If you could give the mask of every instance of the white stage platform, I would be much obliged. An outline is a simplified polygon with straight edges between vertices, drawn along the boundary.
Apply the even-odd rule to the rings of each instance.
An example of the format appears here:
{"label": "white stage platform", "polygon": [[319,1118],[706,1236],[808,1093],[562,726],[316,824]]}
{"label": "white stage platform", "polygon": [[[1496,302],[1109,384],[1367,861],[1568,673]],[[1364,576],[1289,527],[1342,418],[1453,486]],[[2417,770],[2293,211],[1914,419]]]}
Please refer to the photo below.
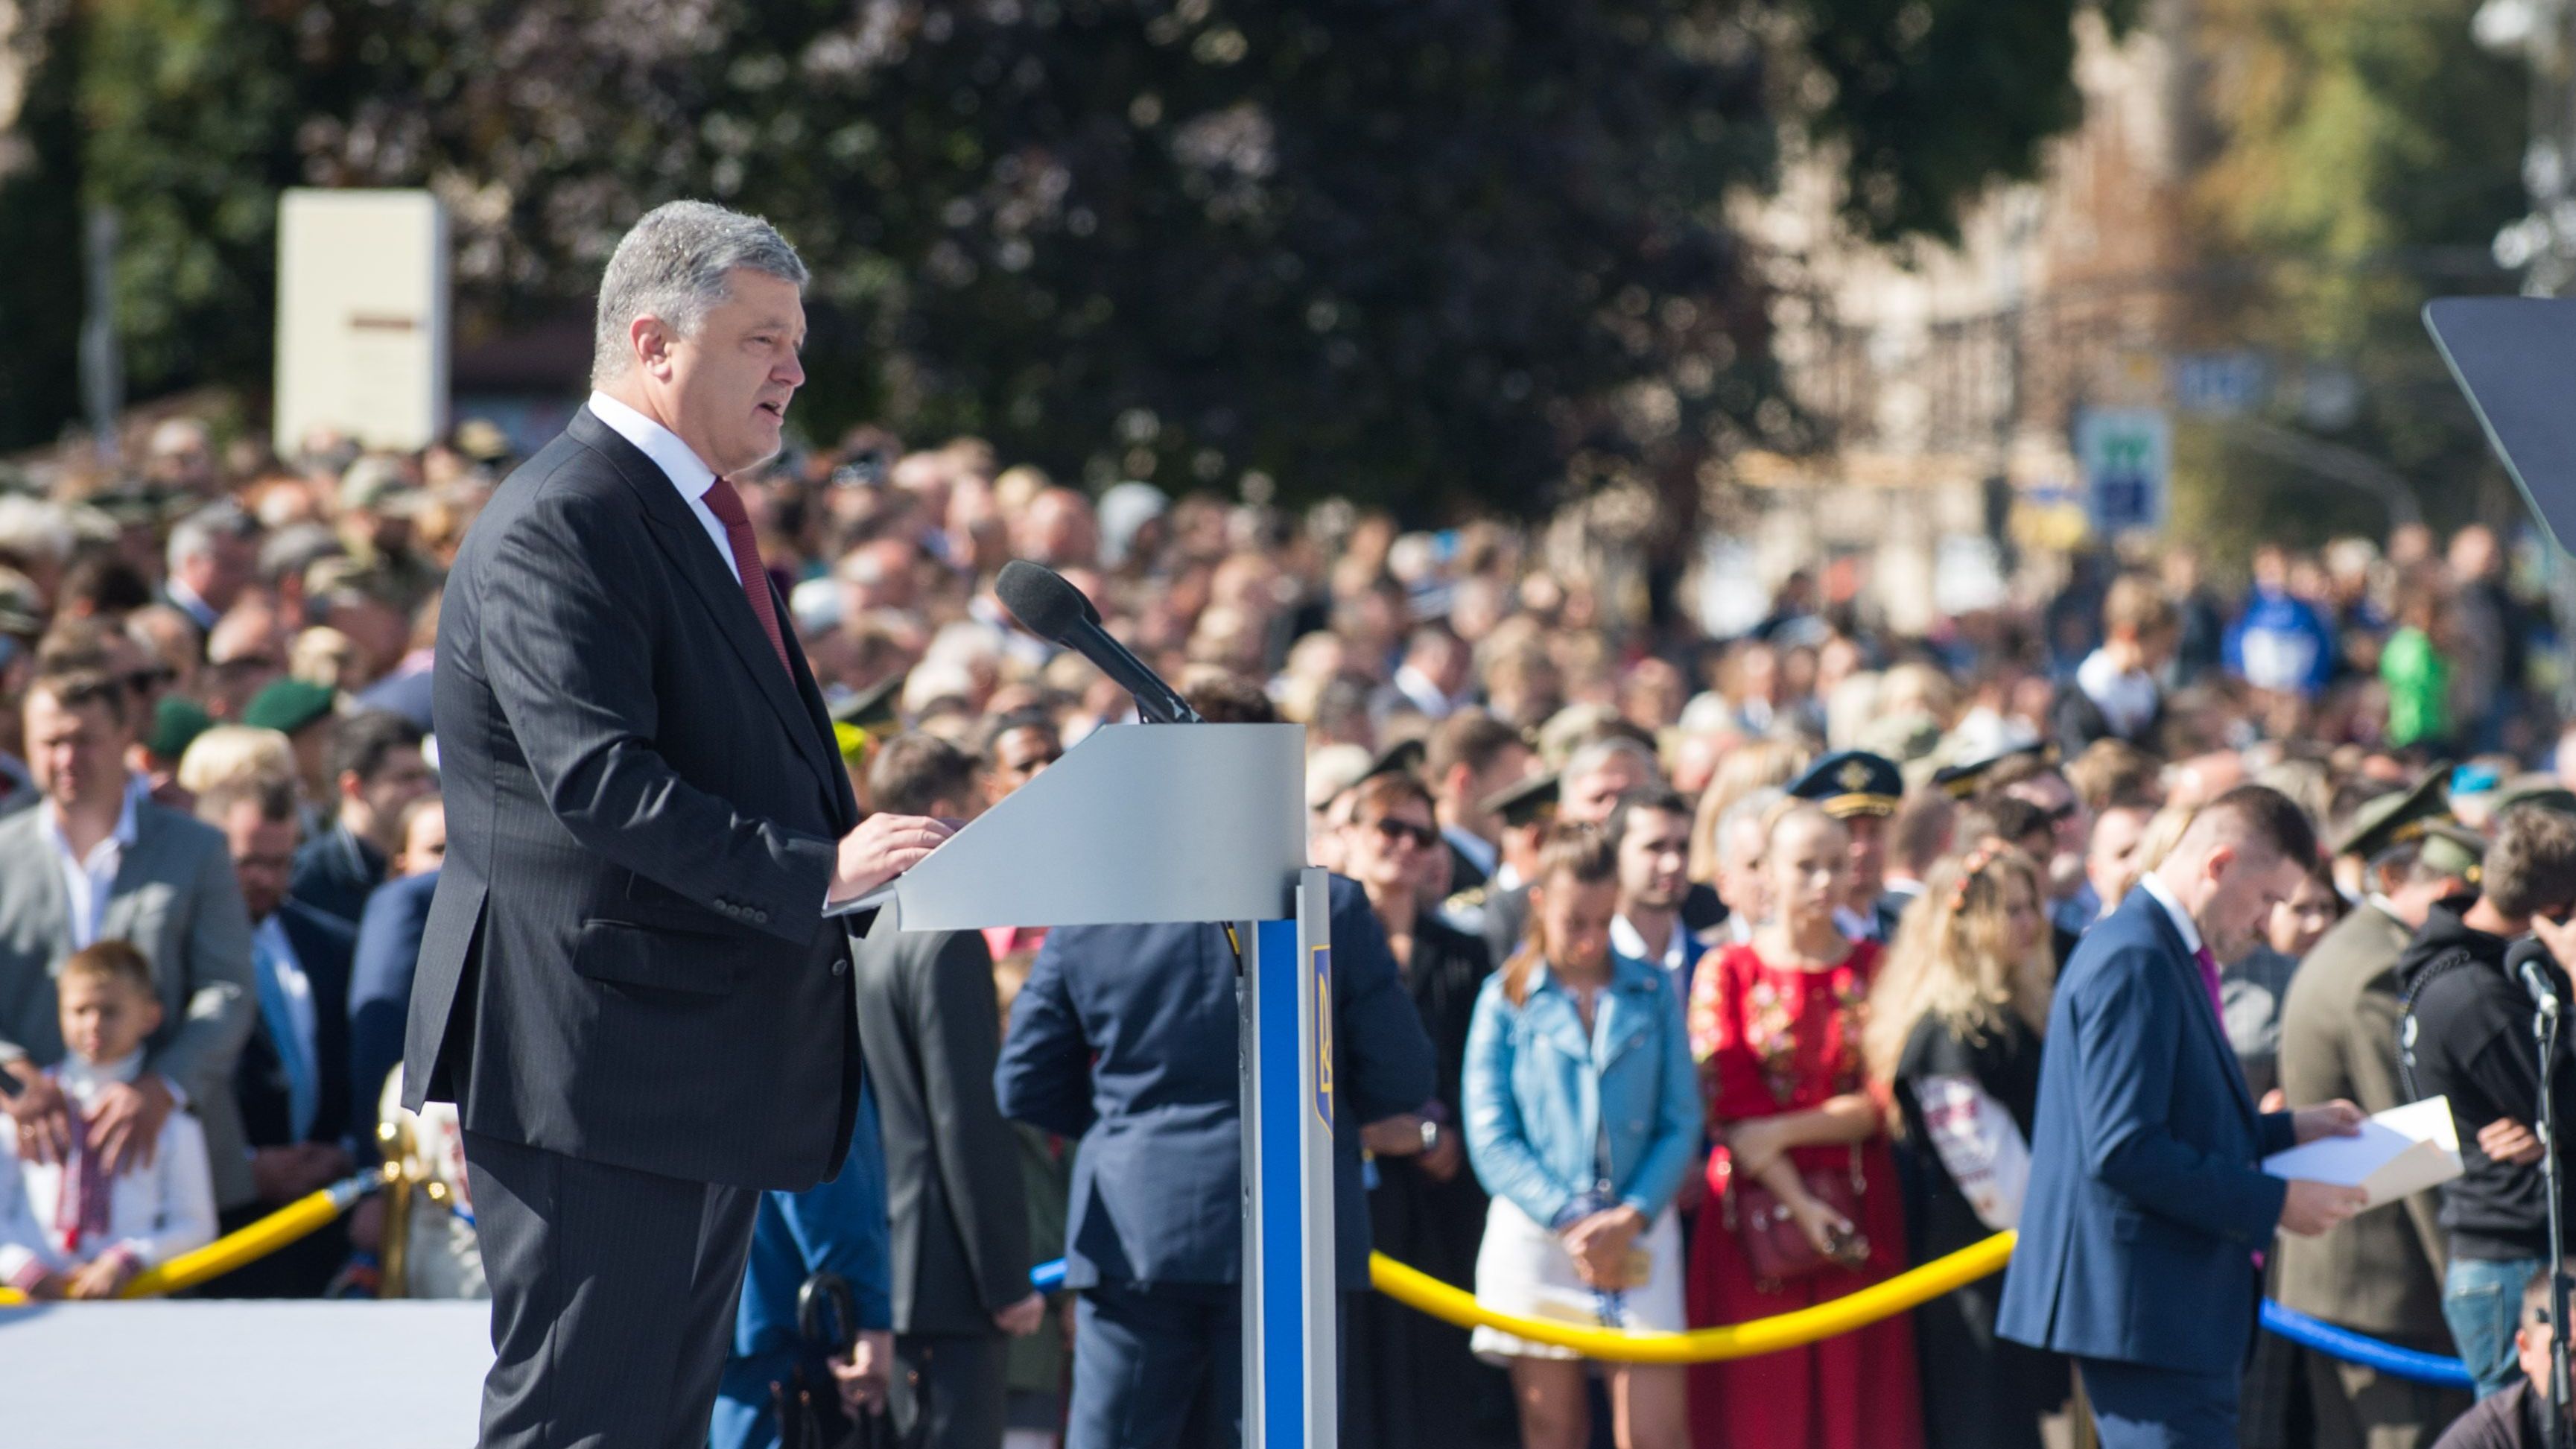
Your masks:
{"label": "white stage platform", "polygon": [[486,1302],[330,1302],[158,1301],[0,1308],[0,1443],[33,1449],[348,1449],[461,1449],[475,1440],[480,1384],[491,1359]]}

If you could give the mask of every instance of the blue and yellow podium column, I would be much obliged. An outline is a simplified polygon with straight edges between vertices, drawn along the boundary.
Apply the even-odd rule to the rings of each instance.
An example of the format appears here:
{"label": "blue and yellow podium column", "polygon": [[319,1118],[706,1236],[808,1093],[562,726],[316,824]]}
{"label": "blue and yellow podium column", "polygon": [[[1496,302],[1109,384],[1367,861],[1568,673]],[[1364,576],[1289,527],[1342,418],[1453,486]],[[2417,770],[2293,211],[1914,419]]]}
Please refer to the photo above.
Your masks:
{"label": "blue and yellow podium column", "polygon": [[1297,881],[1293,918],[1255,923],[1241,932],[1250,945],[1241,994],[1244,1077],[1244,1421],[1246,1449],[1324,1449],[1338,1439],[1338,1345],[1333,1162],[1332,972],[1327,876],[1311,867]]}

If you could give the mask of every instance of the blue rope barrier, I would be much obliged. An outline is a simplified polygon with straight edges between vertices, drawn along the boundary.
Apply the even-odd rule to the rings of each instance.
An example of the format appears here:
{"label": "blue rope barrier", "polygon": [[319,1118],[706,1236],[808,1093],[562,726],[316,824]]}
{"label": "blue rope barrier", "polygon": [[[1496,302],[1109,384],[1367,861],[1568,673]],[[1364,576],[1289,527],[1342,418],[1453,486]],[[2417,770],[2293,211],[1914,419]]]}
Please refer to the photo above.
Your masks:
{"label": "blue rope barrier", "polygon": [[[2437,1386],[2474,1388],[2474,1381],[2461,1360],[2398,1347],[2311,1317],[2266,1298],[2260,1308],[2262,1327],[2296,1344],[2400,1378]],[[1065,1260],[1059,1259],[1034,1267],[1029,1277],[1034,1290],[1050,1293],[1062,1288],[1066,1274]]]}
{"label": "blue rope barrier", "polygon": [[2397,1377],[2438,1386],[2474,1388],[2473,1378],[2460,1360],[2398,1347],[2333,1325],[2265,1299],[2260,1308],[2262,1327],[2302,1346]]}

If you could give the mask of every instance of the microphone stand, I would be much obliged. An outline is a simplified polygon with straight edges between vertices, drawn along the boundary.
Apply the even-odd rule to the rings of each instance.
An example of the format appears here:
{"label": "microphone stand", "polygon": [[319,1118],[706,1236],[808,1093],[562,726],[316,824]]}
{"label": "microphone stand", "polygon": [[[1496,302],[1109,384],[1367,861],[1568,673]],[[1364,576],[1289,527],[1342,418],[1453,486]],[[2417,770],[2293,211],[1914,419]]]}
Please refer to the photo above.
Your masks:
{"label": "microphone stand", "polygon": [[2551,1449],[2570,1449],[2570,1348],[2567,1329],[2570,1295],[2566,1272],[2559,1156],[2559,1132],[2554,1091],[2560,1011],[2557,998],[2545,997],[2534,1015],[2533,1029],[2539,1053],[2540,1109],[2544,1155],[2542,1160],[2549,1238],[2551,1361],[2548,1443]]}

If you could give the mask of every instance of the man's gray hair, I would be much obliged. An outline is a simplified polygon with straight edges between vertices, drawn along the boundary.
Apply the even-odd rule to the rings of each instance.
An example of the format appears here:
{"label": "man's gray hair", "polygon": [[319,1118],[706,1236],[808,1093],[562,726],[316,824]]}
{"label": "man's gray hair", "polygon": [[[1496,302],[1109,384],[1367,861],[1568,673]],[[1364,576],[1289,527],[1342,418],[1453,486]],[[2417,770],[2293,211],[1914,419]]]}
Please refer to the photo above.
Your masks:
{"label": "man's gray hair", "polygon": [[600,287],[595,327],[593,383],[603,383],[623,375],[634,361],[629,329],[639,316],[658,317],[683,338],[694,335],[710,309],[728,299],[727,274],[743,267],[805,286],[810,274],[795,251],[766,220],[699,201],[674,201],[645,214],[620,241],[608,263]]}
{"label": "man's gray hair", "polygon": [[1766,786],[1752,790],[1722,811],[1715,827],[1715,840],[1721,853],[1735,832],[1759,824],[1763,816],[1788,797],[1786,791],[1780,787]]}
{"label": "man's gray hair", "polygon": [[1573,752],[1561,772],[1561,778],[1569,781],[1589,776],[1616,759],[1625,758],[1635,762],[1659,783],[1663,779],[1661,768],[1652,750],[1634,738],[1616,734],[1593,740]]}
{"label": "man's gray hair", "polygon": [[222,537],[245,541],[256,535],[256,523],[237,505],[229,501],[219,501],[201,508],[182,519],[174,528],[167,545],[165,564],[174,574],[184,562],[211,554]]}

